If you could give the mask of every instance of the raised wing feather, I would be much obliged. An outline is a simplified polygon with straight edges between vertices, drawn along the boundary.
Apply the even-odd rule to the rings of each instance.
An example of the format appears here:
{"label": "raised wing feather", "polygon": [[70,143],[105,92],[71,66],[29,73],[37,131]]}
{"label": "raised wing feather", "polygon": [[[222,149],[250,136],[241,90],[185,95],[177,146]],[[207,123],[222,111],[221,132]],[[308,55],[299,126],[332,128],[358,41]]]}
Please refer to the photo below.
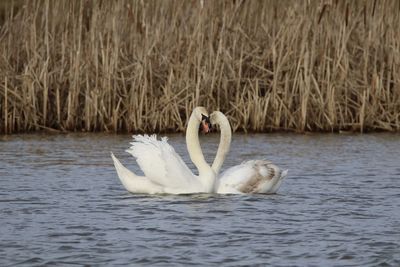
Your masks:
{"label": "raised wing feather", "polygon": [[166,137],[158,141],[155,135],[150,136],[146,135],[138,135],[133,137],[134,141],[131,143],[132,147],[126,151],[134,156],[138,164],[147,178],[156,183],[168,188],[187,188],[194,185],[195,179],[193,174],[173,148],[173,147],[169,145]]}

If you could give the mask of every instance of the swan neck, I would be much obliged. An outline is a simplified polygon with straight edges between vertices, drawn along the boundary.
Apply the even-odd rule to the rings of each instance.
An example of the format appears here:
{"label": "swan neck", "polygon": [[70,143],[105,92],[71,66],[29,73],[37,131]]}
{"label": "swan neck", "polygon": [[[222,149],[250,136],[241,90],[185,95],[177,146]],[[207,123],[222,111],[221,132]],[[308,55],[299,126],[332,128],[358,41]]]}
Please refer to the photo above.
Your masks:
{"label": "swan neck", "polygon": [[216,117],[216,121],[215,123],[219,125],[221,130],[220,142],[219,145],[216,156],[212,165],[212,170],[217,174],[219,173],[222,166],[225,160],[227,154],[229,153],[231,141],[232,136],[231,129],[229,122],[225,115],[221,114],[223,113],[218,113],[218,116]]}
{"label": "swan neck", "polygon": [[203,155],[199,140],[198,129],[199,129],[200,121],[196,117],[193,112],[189,120],[186,135],[186,141],[187,147],[191,160],[194,164],[198,170],[200,176],[208,176],[211,170]]}

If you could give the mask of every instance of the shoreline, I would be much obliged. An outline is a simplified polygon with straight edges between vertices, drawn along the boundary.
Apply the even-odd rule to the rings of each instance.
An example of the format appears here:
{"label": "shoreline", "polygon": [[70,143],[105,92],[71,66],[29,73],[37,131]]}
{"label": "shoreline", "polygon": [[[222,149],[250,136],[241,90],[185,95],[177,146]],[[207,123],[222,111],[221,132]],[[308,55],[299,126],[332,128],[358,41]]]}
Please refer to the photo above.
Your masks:
{"label": "shoreline", "polygon": [[[4,136],[27,135],[84,135],[89,134],[98,135],[96,134],[103,135],[149,135],[156,134],[157,136],[170,135],[185,135],[185,131],[165,131],[145,132],[109,131],[110,132],[104,131],[64,131],[53,129],[49,130],[29,131],[20,132],[6,133],[0,133],[0,136],[6,137]],[[288,130],[264,131],[263,132],[257,131],[245,131],[241,130],[232,132],[232,134],[243,135],[256,135],[260,134],[273,135],[277,134],[286,135],[358,135],[381,134],[388,134],[392,135],[400,134],[400,131],[366,130],[362,132],[358,131],[345,130],[333,131],[306,131],[302,132],[293,130],[292,131]],[[214,130],[211,132],[206,135],[211,135],[220,134],[220,130]]]}

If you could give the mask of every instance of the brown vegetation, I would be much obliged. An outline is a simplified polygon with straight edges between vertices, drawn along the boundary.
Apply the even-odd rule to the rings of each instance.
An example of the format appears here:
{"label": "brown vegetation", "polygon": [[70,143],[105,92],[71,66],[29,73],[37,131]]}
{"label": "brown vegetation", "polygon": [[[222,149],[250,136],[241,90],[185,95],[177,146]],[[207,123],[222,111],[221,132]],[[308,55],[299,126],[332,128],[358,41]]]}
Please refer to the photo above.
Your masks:
{"label": "brown vegetation", "polygon": [[7,133],[45,129],[97,131],[184,131],[187,119],[194,106],[203,105],[212,110],[218,109],[227,114],[234,130],[255,131],[289,130],[300,131],[377,130],[400,131],[400,0],[319,1],[255,1],[226,0],[158,1],[26,0],[13,5],[2,5],[0,19],[0,132]]}

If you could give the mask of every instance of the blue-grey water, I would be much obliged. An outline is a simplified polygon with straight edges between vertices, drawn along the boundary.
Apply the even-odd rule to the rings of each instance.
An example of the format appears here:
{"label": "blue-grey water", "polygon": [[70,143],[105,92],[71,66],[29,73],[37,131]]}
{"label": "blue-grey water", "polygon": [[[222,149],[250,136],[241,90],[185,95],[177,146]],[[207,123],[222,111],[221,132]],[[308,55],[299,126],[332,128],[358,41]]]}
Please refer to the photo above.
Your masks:
{"label": "blue-grey water", "polygon": [[[43,266],[90,265],[113,266],[120,265],[143,266],[339,266],[400,266],[400,136],[395,134],[340,135],[329,134],[321,135],[267,134],[245,135],[235,134],[231,152],[224,166],[229,167],[248,159],[267,158],[283,168],[289,169],[289,174],[276,195],[184,195],[180,196],[156,195],[136,195],[128,193],[119,182],[110,157],[110,150],[127,166],[139,174],[139,169],[130,155],[124,152],[130,141],[130,135],[82,134],[62,135],[16,135],[0,137],[0,266]],[[207,135],[201,140],[206,158],[210,161],[215,153],[218,135]],[[170,135],[170,142],[185,161],[189,161],[183,135]]]}

